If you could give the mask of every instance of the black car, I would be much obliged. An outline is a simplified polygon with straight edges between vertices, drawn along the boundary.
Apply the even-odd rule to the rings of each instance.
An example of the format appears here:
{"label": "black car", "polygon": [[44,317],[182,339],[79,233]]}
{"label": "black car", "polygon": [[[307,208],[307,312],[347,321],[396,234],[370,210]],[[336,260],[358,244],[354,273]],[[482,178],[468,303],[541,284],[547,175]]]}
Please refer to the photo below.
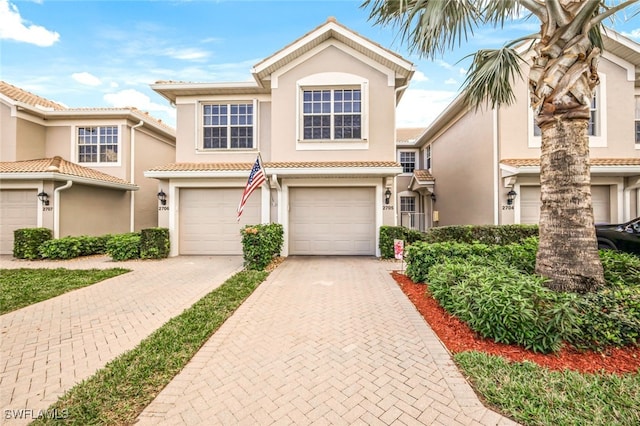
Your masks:
{"label": "black car", "polygon": [[640,256],[640,217],[626,223],[620,224],[600,224],[596,225],[596,232],[599,249],[609,249],[622,251],[635,254]]}

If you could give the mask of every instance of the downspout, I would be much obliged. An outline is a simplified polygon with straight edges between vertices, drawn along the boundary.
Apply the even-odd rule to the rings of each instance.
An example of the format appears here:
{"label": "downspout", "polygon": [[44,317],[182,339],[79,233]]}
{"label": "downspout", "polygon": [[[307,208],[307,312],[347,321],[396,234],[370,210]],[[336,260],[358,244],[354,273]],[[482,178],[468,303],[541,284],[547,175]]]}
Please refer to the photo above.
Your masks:
{"label": "downspout", "polygon": [[[398,193],[397,188],[397,176],[393,176],[393,183],[394,205],[394,226],[398,226],[398,202],[399,200],[397,194]],[[397,99],[398,92],[405,89],[409,87],[409,84],[406,84],[395,89],[394,93]],[[397,162],[397,150],[396,141],[394,141],[393,149],[394,151],[394,157]],[[398,132],[394,132],[394,138],[397,133]],[[418,154],[421,152],[418,150]],[[385,188],[386,186],[386,180],[385,182]],[[396,110],[394,108],[394,113]],[[383,190],[384,193],[384,187]]]}
{"label": "downspout", "polygon": [[494,201],[493,206],[493,213],[494,225],[499,225],[499,205],[500,201],[499,196],[500,196],[499,191],[500,186],[499,181],[499,120],[498,109],[494,108],[493,111],[493,182],[493,190],[494,194],[493,197]]}
{"label": "downspout", "polygon": [[60,192],[61,192],[71,187],[73,183],[71,180],[68,180],[65,185],[59,187],[54,190],[54,239],[60,238]]}
{"label": "downspout", "polygon": [[[130,148],[130,182],[135,185],[135,129],[140,127],[145,123],[142,119],[138,124],[131,127]],[[135,232],[135,191],[130,191],[130,232]]]}

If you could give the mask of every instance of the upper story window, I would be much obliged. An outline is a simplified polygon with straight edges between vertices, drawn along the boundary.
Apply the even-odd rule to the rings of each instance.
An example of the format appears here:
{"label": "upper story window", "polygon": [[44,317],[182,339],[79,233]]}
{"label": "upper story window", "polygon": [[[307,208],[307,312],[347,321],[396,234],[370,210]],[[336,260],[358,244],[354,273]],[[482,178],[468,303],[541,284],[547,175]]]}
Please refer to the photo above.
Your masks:
{"label": "upper story window", "polygon": [[303,90],[303,140],[328,140],[361,139],[362,135],[362,102],[360,89],[321,89],[317,90]]}
{"label": "upper story window", "polygon": [[416,164],[416,153],[413,151],[399,151],[399,161],[403,169],[403,173],[411,173],[415,170]]}
{"label": "upper story window", "polygon": [[253,103],[231,103],[227,104],[203,104],[203,149],[250,149],[254,148],[254,108]]}
{"label": "upper story window", "polygon": [[635,101],[635,142],[636,144],[640,144],[640,96],[636,96]]}
{"label": "upper story window", "polygon": [[431,145],[428,145],[425,149],[425,167],[427,170],[431,170],[432,164],[432,149]]}
{"label": "upper story window", "polygon": [[77,132],[78,158],[79,163],[118,163],[118,126],[93,126],[91,127],[78,127]]}

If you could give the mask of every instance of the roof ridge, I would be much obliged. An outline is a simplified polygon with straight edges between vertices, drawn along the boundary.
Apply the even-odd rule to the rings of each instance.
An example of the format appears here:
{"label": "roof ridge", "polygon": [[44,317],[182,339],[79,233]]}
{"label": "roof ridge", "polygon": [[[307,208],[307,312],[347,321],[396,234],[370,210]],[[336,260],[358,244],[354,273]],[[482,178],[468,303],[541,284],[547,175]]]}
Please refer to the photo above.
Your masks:
{"label": "roof ridge", "polygon": [[52,108],[55,110],[65,110],[69,108],[57,102],[48,99],[21,88],[0,79],[0,92],[14,101],[21,102],[37,107]]}

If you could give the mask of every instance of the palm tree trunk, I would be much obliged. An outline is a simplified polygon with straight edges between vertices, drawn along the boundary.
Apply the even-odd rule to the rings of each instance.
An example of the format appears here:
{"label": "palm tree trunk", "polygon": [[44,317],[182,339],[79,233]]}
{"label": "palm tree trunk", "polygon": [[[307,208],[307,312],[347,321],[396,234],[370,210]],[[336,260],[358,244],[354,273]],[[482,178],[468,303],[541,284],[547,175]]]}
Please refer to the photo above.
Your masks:
{"label": "palm tree trunk", "polygon": [[595,232],[590,183],[589,154],[587,129],[588,119],[558,119],[547,122],[542,129],[541,166],[540,174],[541,184],[540,241],[536,264],[536,273],[550,279],[547,286],[555,291],[591,292],[604,283],[603,270],[598,252]]}

